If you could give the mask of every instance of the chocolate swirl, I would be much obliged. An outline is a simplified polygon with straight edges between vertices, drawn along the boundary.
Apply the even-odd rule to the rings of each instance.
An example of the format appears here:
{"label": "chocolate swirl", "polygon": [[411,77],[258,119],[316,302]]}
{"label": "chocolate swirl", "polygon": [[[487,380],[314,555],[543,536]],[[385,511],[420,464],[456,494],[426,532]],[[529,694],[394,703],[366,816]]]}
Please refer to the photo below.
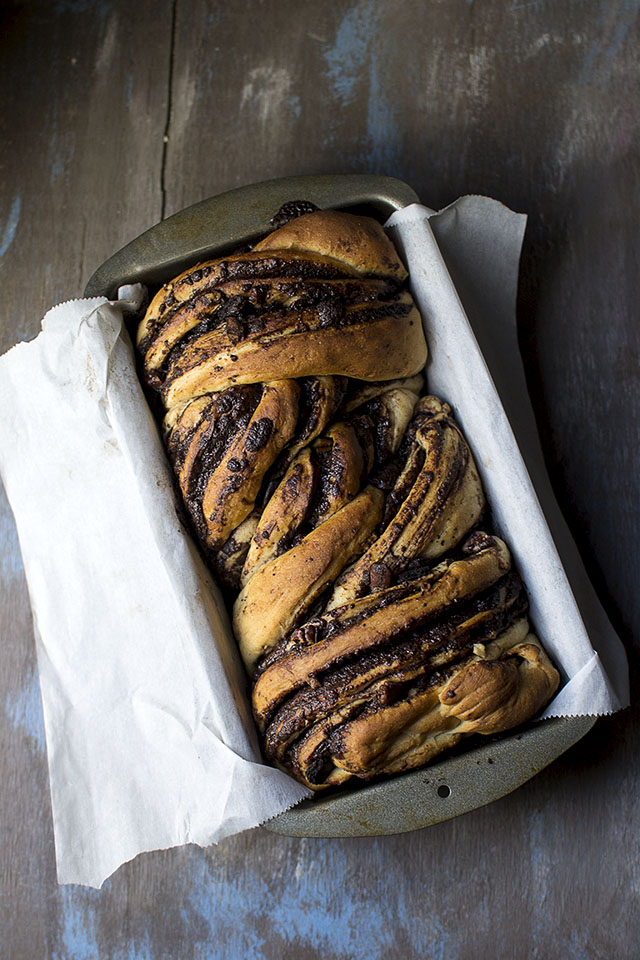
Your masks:
{"label": "chocolate swirl", "polygon": [[427,575],[334,609],[291,634],[265,661],[253,692],[254,712],[264,734],[267,757],[295,771],[297,777],[314,789],[343,782],[351,776],[369,777],[418,766],[471,732],[493,732],[522,722],[550,696],[557,684],[557,675],[536,639],[530,635],[526,618],[527,602],[519,577],[511,571],[508,549],[499,539],[477,535],[465,544],[463,559],[445,562]]}
{"label": "chocolate swirl", "polygon": [[556,687],[559,677],[528,628],[526,595],[503,541],[477,530],[486,508],[474,459],[448,405],[434,396],[420,397],[427,351],[421,320],[405,284],[407,271],[376,222],[332,211],[310,212],[298,201],[282,213],[282,226],[249,250],[197,265],[163,287],[152,301],[137,338],[147,385],[166,407],[164,430],[167,448],[194,531],[232,606],[234,632],[249,675],[254,679],[253,708],[268,758],[314,789],[415,767],[472,732],[490,733],[518,724],[539,709]]}

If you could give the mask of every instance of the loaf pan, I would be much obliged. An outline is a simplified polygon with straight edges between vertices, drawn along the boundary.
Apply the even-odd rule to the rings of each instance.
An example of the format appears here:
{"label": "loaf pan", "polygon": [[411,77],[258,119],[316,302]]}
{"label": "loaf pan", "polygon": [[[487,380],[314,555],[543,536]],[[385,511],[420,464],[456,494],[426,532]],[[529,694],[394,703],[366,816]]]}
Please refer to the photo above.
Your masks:
{"label": "loaf pan", "polygon": [[[374,784],[345,788],[304,802],[264,824],[272,832],[292,836],[325,837],[369,836],[399,833],[423,828],[485,805],[516,789],[583,737],[595,722],[594,716],[550,719],[526,727],[464,750],[437,763]],[[323,175],[276,179],[235,189],[190,206],[143,233],[99,267],[88,282],[84,295],[115,297],[120,285],[139,282],[152,287],[161,285],[197,261],[219,256],[272,230],[270,220],[286,201],[309,200],[321,208],[343,209],[373,216],[383,223],[393,212],[419,200],[410,186],[393,178],[369,175]]]}

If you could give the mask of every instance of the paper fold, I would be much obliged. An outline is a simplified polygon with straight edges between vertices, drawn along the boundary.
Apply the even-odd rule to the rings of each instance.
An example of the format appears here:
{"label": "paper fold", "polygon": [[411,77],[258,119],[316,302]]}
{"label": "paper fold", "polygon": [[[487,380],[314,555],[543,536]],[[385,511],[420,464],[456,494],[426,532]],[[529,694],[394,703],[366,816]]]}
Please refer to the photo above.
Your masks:
{"label": "paper fold", "polygon": [[0,426],[3,478],[16,518],[35,620],[47,742],[59,881],[98,885],[119,866],[140,852],[193,842],[205,845],[268,820],[309,793],[292,779],[259,761],[243,676],[217,591],[176,514],[173,484],[155,426],[139,384],[119,309],[102,300],[71,302],[47,314],[40,338],[16,347],[0,361],[0,402],[7,413]]}

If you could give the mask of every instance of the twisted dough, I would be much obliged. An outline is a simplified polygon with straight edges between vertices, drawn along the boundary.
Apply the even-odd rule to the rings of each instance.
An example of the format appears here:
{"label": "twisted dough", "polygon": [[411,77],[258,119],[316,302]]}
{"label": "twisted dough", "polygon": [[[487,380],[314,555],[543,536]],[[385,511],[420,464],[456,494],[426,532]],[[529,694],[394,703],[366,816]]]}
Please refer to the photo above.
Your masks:
{"label": "twisted dough", "polygon": [[[165,285],[154,298],[139,329],[137,343],[143,355],[146,381],[160,392],[167,407],[229,386],[288,378],[337,374],[367,380],[387,380],[417,373],[425,365],[427,350],[419,314],[409,294],[399,286],[407,274],[391,243],[375,221],[333,212],[309,214],[273,233],[250,252],[202,264]],[[313,230],[304,228],[313,220]]]}
{"label": "twisted dough", "polygon": [[528,629],[526,596],[503,541],[475,529],[485,514],[484,496],[473,457],[447,403],[421,394],[427,349],[418,312],[404,285],[407,274],[392,245],[375,221],[331,211],[301,215],[243,253],[231,254],[187,270],[157,293],[137,334],[146,383],[163,404],[165,441],[194,530],[233,607],[233,627],[248,673],[254,677],[253,706],[268,758],[314,788],[416,767],[471,732],[490,733],[518,724],[538,710],[555,689],[559,676]]}
{"label": "twisted dough", "polygon": [[296,631],[265,660],[253,692],[254,713],[264,734],[267,757],[293,769],[298,778],[314,789],[343,782],[350,777],[392,773],[420,765],[471,732],[492,733],[519,724],[537,711],[556,689],[558,676],[535,637],[530,635],[525,615],[527,604],[520,579],[510,571],[510,555],[503,541],[478,533],[465,544],[463,559],[445,561],[429,573],[334,609]]}

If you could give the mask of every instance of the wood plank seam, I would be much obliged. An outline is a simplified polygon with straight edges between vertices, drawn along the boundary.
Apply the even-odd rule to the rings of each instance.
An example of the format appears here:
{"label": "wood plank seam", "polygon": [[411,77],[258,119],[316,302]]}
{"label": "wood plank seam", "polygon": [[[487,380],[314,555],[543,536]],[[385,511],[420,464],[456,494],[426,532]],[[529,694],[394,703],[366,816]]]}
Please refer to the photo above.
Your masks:
{"label": "wood plank seam", "polygon": [[166,202],[166,167],[171,123],[174,67],[177,11],[177,0],[173,0],[169,59],[167,88],[167,101],[166,120],[163,135],[161,167],[161,203],[160,220],[165,220]]}

